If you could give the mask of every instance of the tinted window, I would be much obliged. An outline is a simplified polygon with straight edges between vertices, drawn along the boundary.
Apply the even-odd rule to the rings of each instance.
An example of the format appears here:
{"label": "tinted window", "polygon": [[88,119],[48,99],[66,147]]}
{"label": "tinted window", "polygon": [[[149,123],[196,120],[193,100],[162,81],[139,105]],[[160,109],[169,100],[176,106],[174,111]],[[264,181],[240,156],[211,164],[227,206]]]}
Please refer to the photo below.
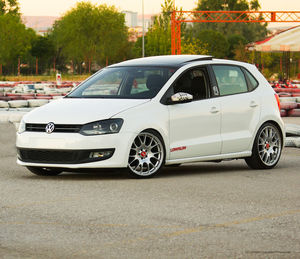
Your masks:
{"label": "tinted window", "polygon": [[159,91],[175,71],[175,69],[170,68],[148,67],[115,67],[113,68],[108,68],[104,69],[99,73],[89,79],[67,96],[70,98],[110,98],[143,99],[153,98]]}
{"label": "tinted window", "polygon": [[228,95],[247,92],[248,90],[247,83],[244,75],[240,68],[236,66],[220,65],[213,65],[212,67],[215,74],[218,85],[219,86],[220,96]]}
{"label": "tinted window", "polygon": [[195,100],[204,99],[208,97],[208,82],[206,77],[205,70],[202,68],[194,68],[190,70],[187,70],[189,71],[183,73],[173,85],[173,89],[174,93],[182,92],[187,93],[193,95],[193,99]]}
{"label": "tinted window", "polygon": [[258,82],[250,72],[245,69],[243,69],[244,72],[248,80],[249,90],[251,91],[255,89],[258,85]]}

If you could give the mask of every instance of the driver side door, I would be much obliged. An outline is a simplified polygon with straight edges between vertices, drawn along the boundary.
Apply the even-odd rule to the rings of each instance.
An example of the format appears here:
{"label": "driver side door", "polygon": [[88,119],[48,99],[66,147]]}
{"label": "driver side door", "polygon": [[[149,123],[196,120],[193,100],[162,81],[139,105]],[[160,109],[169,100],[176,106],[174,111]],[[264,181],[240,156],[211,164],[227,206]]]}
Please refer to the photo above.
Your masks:
{"label": "driver side door", "polygon": [[169,117],[170,151],[170,160],[190,158],[200,157],[204,156],[217,155],[221,153],[221,147],[222,143],[221,138],[221,108],[218,98],[211,98],[210,84],[207,71],[205,67],[197,67],[185,71],[174,83],[168,91],[170,95],[180,92],[191,94],[194,98],[191,102],[172,104],[168,105]]}

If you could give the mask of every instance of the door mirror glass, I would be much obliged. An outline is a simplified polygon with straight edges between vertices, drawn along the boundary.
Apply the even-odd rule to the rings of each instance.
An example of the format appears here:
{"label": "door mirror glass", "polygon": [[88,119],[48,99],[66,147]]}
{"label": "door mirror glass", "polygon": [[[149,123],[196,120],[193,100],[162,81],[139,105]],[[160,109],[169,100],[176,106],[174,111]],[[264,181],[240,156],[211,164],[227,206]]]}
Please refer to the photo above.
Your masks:
{"label": "door mirror glass", "polygon": [[187,93],[181,92],[177,92],[179,93],[174,94],[170,97],[170,101],[169,104],[183,103],[190,102],[193,100],[193,95]]}

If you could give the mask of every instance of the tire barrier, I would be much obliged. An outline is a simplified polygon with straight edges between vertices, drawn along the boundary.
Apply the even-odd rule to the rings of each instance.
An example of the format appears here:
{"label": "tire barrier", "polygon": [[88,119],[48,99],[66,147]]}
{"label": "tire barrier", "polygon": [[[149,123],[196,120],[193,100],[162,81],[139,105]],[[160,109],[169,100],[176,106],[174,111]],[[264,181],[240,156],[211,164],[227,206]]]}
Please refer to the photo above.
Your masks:
{"label": "tire barrier", "polygon": [[9,106],[8,102],[0,100],[0,108],[9,108]]}
{"label": "tire barrier", "polygon": [[290,93],[278,93],[278,95],[280,98],[285,97],[292,97],[292,94]]}
{"label": "tire barrier", "polygon": [[46,99],[30,99],[32,100],[28,100],[29,107],[38,107],[48,103],[50,101]]}
{"label": "tire barrier", "polygon": [[28,101],[24,100],[11,100],[13,101],[8,101],[9,107],[11,108],[15,108],[28,107]]}
{"label": "tire barrier", "polygon": [[0,96],[0,101],[9,101],[12,100],[8,97],[4,96]]}
{"label": "tire barrier", "polygon": [[280,104],[281,108],[281,109],[286,110],[296,109],[298,105],[296,102],[284,102]]}
{"label": "tire barrier", "polygon": [[285,141],[285,147],[291,147],[300,148],[300,137],[287,137]]}
{"label": "tire barrier", "polygon": [[300,88],[274,88],[274,91],[278,94],[280,101],[281,110],[280,111],[281,117],[300,117]]}
{"label": "tire barrier", "polygon": [[286,136],[300,136],[300,125],[294,124],[285,124]]}
{"label": "tire barrier", "polygon": [[288,115],[286,110],[281,109],[280,112],[281,117],[286,117]]}
{"label": "tire barrier", "polygon": [[296,147],[295,140],[297,138],[293,137],[287,137],[285,141],[285,147]]}
{"label": "tire barrier", "polygon": [[289,102],[287,103],[295,102],[296,102],[296,101],[298,97],[280,97],[280,103],[284,103]]}
{"label": "tire barrier", "polygon": [[300,109],[294,109],[290,110],[287,112],[289,117],[300,117]]}
{"label": "tire barrier", "polygon": [[300,125],[292,124],[287,124],[285,125],[286,131],[286,136],[285,147],[295,147],[300,148]]}

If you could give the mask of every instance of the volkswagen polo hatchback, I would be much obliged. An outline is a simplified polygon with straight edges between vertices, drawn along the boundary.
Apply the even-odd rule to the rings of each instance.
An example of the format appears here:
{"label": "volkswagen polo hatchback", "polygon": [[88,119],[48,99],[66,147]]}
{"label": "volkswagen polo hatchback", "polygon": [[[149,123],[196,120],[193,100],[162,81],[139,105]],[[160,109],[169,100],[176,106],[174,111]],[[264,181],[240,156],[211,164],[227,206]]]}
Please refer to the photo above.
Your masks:
{"label": "volkswagen polo hatchback", "polygon": [[215,59],[209,56],[187,55],[150,57],[132,60],[112,65],[101,70],[82,83],[64,98],[50,103],[34,110],[24,116],[20,124],[16,143],[18,156],[17,163],[24,166],[37,175],[56,175],[66,170],[86,168],[126,168],[131,175],[138,177],[149,177],[159,172],[164,165],[176,165],[187,163],[205,161],[219,161],[231,159],[244,159],[249,167],[256,169],[271,169],[279,162],[285,136],[283,123],[280,117],[278,98],[266,80],[254,65],[234,61]]}

